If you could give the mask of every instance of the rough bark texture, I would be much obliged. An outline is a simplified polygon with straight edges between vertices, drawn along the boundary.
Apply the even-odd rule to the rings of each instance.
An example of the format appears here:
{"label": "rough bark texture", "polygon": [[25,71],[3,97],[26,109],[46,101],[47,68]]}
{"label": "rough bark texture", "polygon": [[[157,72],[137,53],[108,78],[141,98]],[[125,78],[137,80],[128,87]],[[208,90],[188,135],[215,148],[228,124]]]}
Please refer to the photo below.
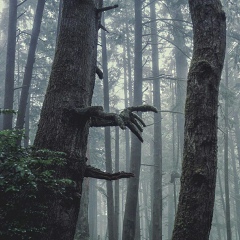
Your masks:
{"label": "rough bark texture", "polygon": [[[13,109],[14,93],[14,81],[15,59],[16,39],[16,35],[17,13],[17,0],[12,0],[10,1],[9,2],[9,13],[8,34],[7,50],[6,65],[5,85],[4,102],[4,109]],[[12,122],[13,114],[9,113],[3,115],[3,129],[12,129]]]}
{"label": "rough bark texture", "polygon": [[190,10],[193,24],[194,38],[194,47],[193,56],[188,77],[187,94],[185,112],[186,116],[185,121],[183,167],[181,181],[181,188],[178,207],[173,234],[173,240],[179,239],[183,240],[208,240],[210,232],[213,212],[215,187],[216,183],[217,161],[217,118],[219,85],[223,66],[226,40],[226,19],[220,1],[216,0],[189,0]]}
{"label": "rough bark texture", "polygon": [[[87,120],[84,116],[77,118],[72,117],[71,114],[66,114],[65,110],[71,108],[72,104],[76,107],[83,108],[91,105],[91,101],[93,92],[95,78],[97,45],[97,33],[98,29],[99,15],[96,10],[97,6],[93,0],[85,0],[81,1],[71,0],[64,0],[60,30],[58,38],[57,46],[49,83],[42,109],[39,125],[34,144],[37,149],[48,149],[67,153],[69,161],[66,169],[58,171],[59,176],[72,179],[76,182],[76,191],[81,193],[81,187],[86,165],[86,153],[88,132],[89,128]],[[69,204],[57,199],[50,204],[47,222],[49,227],[42,239],[46,240],[51,239],[73,239],[79,210],[80,197],[76,196]],[[102,1],[97,1],[98,5]]]}

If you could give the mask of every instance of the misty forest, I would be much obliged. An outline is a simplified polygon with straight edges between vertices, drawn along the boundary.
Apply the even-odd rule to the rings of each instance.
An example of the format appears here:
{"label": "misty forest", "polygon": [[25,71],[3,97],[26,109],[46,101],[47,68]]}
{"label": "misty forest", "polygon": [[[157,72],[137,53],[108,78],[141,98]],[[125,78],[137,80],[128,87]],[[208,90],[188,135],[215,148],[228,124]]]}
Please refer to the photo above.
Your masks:
{"label": "misty forest", "polygon": [[0,240],[209,240],[240,240],[240,62],[240,35],[239,31],[240,17],[239,0],[32,0],[0,0]]}

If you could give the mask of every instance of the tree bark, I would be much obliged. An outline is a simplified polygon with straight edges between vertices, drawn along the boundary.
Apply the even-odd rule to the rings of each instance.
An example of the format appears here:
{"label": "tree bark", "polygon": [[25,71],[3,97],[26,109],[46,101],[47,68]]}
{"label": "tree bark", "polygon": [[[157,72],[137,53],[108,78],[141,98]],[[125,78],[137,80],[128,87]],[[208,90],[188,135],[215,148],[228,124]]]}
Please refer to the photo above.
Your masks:
{"label": "tree bark", "polygon": [[[97,50],[97,36],[99,20],[99,15],[96,11],[96,8],[100,7],[100,0],[96,6],[93,0],[80,1],[70,0],[64,0],[63,5],[61,24],[56,51],[48,87],[41,113],[39,125],[34,144],[37,149],[47,149],[64,152],[67,154],[69,160],[67,169],[57,169],[58,176],[71,179],[76,182],[76,192],[81,193],[81,187],[86,167],[86,159],[87,141],[89,125],[85,117],[81,117],[77,119],[65,113],[65,109],[70,109],[72,104],[77,107],[83,108],[91,105],[95,77]],[[72,201],[67,203],[60,199],[55,199],[49,206],[49,212],[46,220],[48,228],[42,238],[43,240],[58,239],[69,240],[73,239],[80,205],[80,197],[74,196]]]}
{"label": "tree bark", "polygon": [[173,240],[179,239],[190,240],[207,240],[209,237],[213,212],[217,167],[217,121],[218,99],[219,86],[224,60],[226,40],[226,18],[219,0],[189,0],[190,12],[192,17],[194,38],[193,39],[194,46],[193,55],[189,72],[188,77],[187,93],[185,111],[185,124],[183,162],[179,202],[173,234]]}
{"label": "tree bark", "polygon": [[[13,110],[14,92],[14,80],[15,60],[16,40],[16,36],[17,14],[17,7],[18,1],[16,0],[13,0],[9,1],[9,14],[8,33],[7,50],[6,65],[5,82],[4,103],[4,109],[8,109]],[[12,123],[13,115],[12,113],[8,113],[3,115],[3,128],[4,130],[8,129],[12,129]]]}

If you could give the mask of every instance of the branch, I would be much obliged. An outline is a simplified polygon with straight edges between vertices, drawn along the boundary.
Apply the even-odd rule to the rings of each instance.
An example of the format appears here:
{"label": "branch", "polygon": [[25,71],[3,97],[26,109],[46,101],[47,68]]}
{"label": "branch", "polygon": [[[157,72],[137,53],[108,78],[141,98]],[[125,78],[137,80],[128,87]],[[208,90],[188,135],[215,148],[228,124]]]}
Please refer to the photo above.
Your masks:
{"label": "branch", "polygon": [[99,79],[103,79],[103,73],[99,67],[96,67],[96,74],[98,75]]}
{"label": "branch", "polygon": [[91,118],[90,127],[95,127],[118,126],[125,130],[127,126],[135,135],[136,135],[141,142],[143,142],[142,135],[141,137],[141,132],[143,132],[143,127],[147,127],[146,126],[144,122],[138,115],[134,113],[134,111],[147,112],[153,112],[158,113],[158,111],[155,107],[148,105],[140,105],[142,106],[129,107],[123,110],[120,114],[110,113],[101,112],[97,113],[100,115],[96,116],[92,116]]}
{"label": "branch", "polygon": [[144,122],[138,115],[134,113],[134,111],[149,112],[153,112],[158,113],[158,111],[155,107],[148,105],[144,105],[132,107],[129,107],[123,110],[120,114],[114,113],[105,113],[102,106],[91,106],[83,108],[75,108],[74,104],[70,104],[70,105],[65,111],[65,116],[71,121],[77,121],[82,118],[89,122],[90,127],[101,127],[114,126],[118,126],[122,129],[126,129],[127,126],[138,138],[142,143],[143,141],[141,134],[142,130],[143,132],[143,127],[147,127]]}
{"label": "branch", "polygon": [[101,24],[99,24],[99,28],[107,32],[108,33],[110,32]]}
{"label": "branch", "polygon": [[87,165],[84,175],[84,177],[88,177],[100,179],[110,180],[110,181],[114,180],[118,180],[123,178],[127,178],[134,177],[134,175],[133,173],[121,172],[113,173],[104,172],[97,168],[95,168],[89,165]]}
{"label": "branch", "polygon": [[16,18],[18,19],[26,13],[28,11],[25,11]]}
{"label": "branch", "polygon": [[118,4],[115,4],[117,5],[105,7],[100,9],[97,9],[97,13],[99,13],[113,9],[118,7]]}
{"label": "branch", "polygon": [[21,5],[27,1],[28,0],[23,0],[22,2],[17,5],[17,7],[21,6]]}

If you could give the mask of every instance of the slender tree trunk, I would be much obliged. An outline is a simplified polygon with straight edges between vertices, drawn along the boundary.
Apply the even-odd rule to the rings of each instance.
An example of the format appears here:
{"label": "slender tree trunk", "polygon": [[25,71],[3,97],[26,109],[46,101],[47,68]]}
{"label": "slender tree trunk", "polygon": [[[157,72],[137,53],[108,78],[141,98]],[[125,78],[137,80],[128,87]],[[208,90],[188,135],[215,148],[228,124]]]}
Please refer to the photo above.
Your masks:
{"label": "slender tree trunk", "polygon": [[97,239],[97,199],[97,188],[96,190],[97,180],[95,179],[90,179],[90,187],[89,204],[89,215],[90,235],[90,239],[93,240]]}
{"label": "slender tree trunk", "polygon": [[[122,240],[134,240],[135,236],[136,220],[137,207],[138,199],[138,193],[140,172],[141,160],[141,144],[134,134],[132,134],[131,153],[131,165],[130,169],[132,173],[134,173],[135,177],[130,179],[128,183],[126,201],[124,218]],[[135,48],[134,79],[134,105],[142,105],[142,0],[135,0]]]}
{"label": "slender tree trunk", "polygon": [[56,41],[57,43],[59,33],[60,31],[60,26],[62,14],[63,0],[60,0],[59,4],[58,19],[57,26]]}
{"label": "slender tree trunk", "polygon": [[218,235],[218,239],[221,240],[222,239],[221,234],[220,226],[219,225],[218,216],[216,211],[217,211],[215,207],[214,213],[214,217],[216,221],[216,226]]}
{"label": "slender tree trunk", "polygon": [[221,201],[222,205],[225,218],[226,218],[226,206],[224,198],[223,190],[221,176],[220,177],[220,172],[218,169],[217,176],[219,184],[219,188],[221,197]]}
{"label": "slender tree trunk", "polygon": [[[232,238],[231,228],[230,215],[230,209],[229,182],[229,174],[228,163],[229,159],[228,154],[228,139],[229,141],[228,132],[228,113],[228,98],[226,94],[225,99],[225,123],[224,142],[224,177],[225,193],[226,213],[226,224],[227,236],[227,240],[231,240]],[[227,90],[228,88],[228,58],[226,58],[225,65],[225,86]]]}
{"label": "slender tree trunk", "polygon": [[226,43],[226,19],[220,0],[189,0],[190,11],[192,19],[194,36],[193,41],[194,46],[192,59],[188,77],[187,93],[185,111],[184,151],[182,168],[181,187],[178,206],[172,240],[208,240],[211,227],[214,203],[217,168],[217,127],[218,97],[219,87],[224,60]]}
{"label": "slender tree trunk", "polygon": [[[29,91],[31,84],[32,77],[33,67],[35,60],[35,54],[37,46],[38,39],[40,31],[41,23],[42,20],[45,3],[46,2],[42,0],[38,0],[33,26],[30,43],[29,49],[25,71],[23,80],[21,93],[19,106],[18,111],[16,126],[16,129],[23,129],[24,125],[25,116],[29,93]],[[21,143],[21,139],[19,139],[19,144]]]}
{"label": "slender tree trunk", "polygon": [[[124,62],[124,94],[125,108],[129,106],[130,96],[130,91],[132,91],[132,89],[128,89],[127,73],[127,69],[126,52],[125,47],[124,45],[124,50],[123,54],[124,54],[123,58]],[[128,129],[126,129],[125,134],[125,140],[126,158],[126,171],[129,171],[130,169],[130,134]],[[128,99],[128,94],[126,93],[129,93],[129,97]],[[130,81],[130,76],[129,79]]]}
{"label": "slender tree trunk", "polygon": [[157,30],[156,17],[155,2],[150,4],[151,28],[151,37],[152,59],[152,72],[154,80],[153,83],[153,105],[158,109],[159,113],[154,115],[154,141],[153,139],[154,145],[154,165],[153,196],[152,219],[152,235],[151,240],[162,240],[162,143],[161,120],[161,108],[160,91],[159,70],[159,66],[158,43],[158,35]]}
{"label": "slender tree trunk", "polygon": [[135,238],[133,239],[137,240],[141,239],[141,235],[140,220],[140,210],[139,197],[138,199],[137,210],[136,217],[136,221],[135,234]]}
{"label": "slender tree trunk", "polygon": [[[108,113],[110,108],[109,105],[109,95],[108,74],[107,54],[106,43],[106,32],[103,30],[101,30],[102,53],[102,58],[103,72],[104,78],[103,76],[104,106],[104,110]],[[113,186],[111,181],[107,181],[107,203],[108,225],[108,233],[109,239],[115,239],[114,228],[114,203],[113,190]],[[112,173],[112,166],[111,145],[111,138],[110,127],[105,127],[104,132],[105,130],[105,152],[106,170],[107,172]],[[104,15],[102,15],[102,22],[104,26]]]}
{"label": "slender tree trunk", "polygon": [[234,123],[235,133],[236,141],[238,156],[238,161],[240,167],[240,132],[239,121],[238,112],[236,111],[234,111]]}
{"label": "slender tree trunk", "polygon": [[173,192],[173,188],[172,184],[169,184],[168,187],[168,240],[171,240],[172,236],[174,217],[174,203]]}
{"label": "slender tree trunk", "polygon": [[30,135],[30,95],[29,93],[28,99],[28,103],[26,107],[25,126],[24,141],[24,146],[26,149],[29,145]]}
{"label": "slender tree trunk", "polygon": [[[119,224],[120,208],[120,204],[119,187],[119,180],[118,180],[116,181],[115,182],[115,216],[114,225],[115,225],[114,229],[115,235],[115,239],[118,240],[119,238]],[[115,172],[119,172],[119,137],[119,127],[116,127],[115,130]]]}
{"label": "slender tree trunk", "polygon": [[232,165],[233,170],[234,186],[235,197],[236,213],[236,223],[238,235],[238,239],[240,240],[240,215],[237,213],[240,213],[240,199],[239,182],[239,178],[237,172],[237,168],[235,156],[234,147],[232,139],[230,137],[230,147],[231,151]]}
{"label": "slender tree trunk", "polygon": [[90,239],[89,232],[88,213],[89,194],[89,181],[88,179],[84,179],[82,187],[82,194],[80,206],[80,209],[78,217],[78,221],[76,226],[76,230],[74,240],[88,240]]}
{"label": "slender tree trunk", "polygon": [[145,217],[144,216],[145,222],[145,229],[146,235],[145,233],[146,237],[144,238],[149,239],[149,230],[150,222],[148,214],[148,194],[146,184],[148,183],[144,182],[142,183],[143,195],[143,201]]}
{"label": "slender tree trunk", "polygon": [[[174,19],[178,19],[178,21],[173,21],[174,26],[173,30],[174,42],[175,46],[174,53],[175,51],[176,70],[177,83],[176,91],[177,89],[176,100],[176,111],[180,112],[184,112],[184,105],[186,97],[186,85],[187,73],[188,67],[187,58],[185,54],[186,50],[186,47],[183,23],[181,20],[183,20],[183,16],[181,8],[182,4],[179,0],[180,4],[173,4],[172,9],[173,7],[173,11],[172,18]],[[182,114],[177,114],[177,130],[179,142],[179,147],[180,155],[181,157],[183,152],[184,136],[184,115]]]}
{"label": "slender tree trunk", "polygon": [[[9,1],[9,13],[8,34],[7,48],[6,63],[5,83],[4,102],[4,109],[8,109],[13,110],[14,94],[14,80],[15,60],[16,40],[16,36],[17,14],[17,7],[18,1],[16,0],[13,0]],[[12,113],[8,113],[3,115],[3,128],[4,130],[8,129],[12,129],[12,123],[13,115]]]}

